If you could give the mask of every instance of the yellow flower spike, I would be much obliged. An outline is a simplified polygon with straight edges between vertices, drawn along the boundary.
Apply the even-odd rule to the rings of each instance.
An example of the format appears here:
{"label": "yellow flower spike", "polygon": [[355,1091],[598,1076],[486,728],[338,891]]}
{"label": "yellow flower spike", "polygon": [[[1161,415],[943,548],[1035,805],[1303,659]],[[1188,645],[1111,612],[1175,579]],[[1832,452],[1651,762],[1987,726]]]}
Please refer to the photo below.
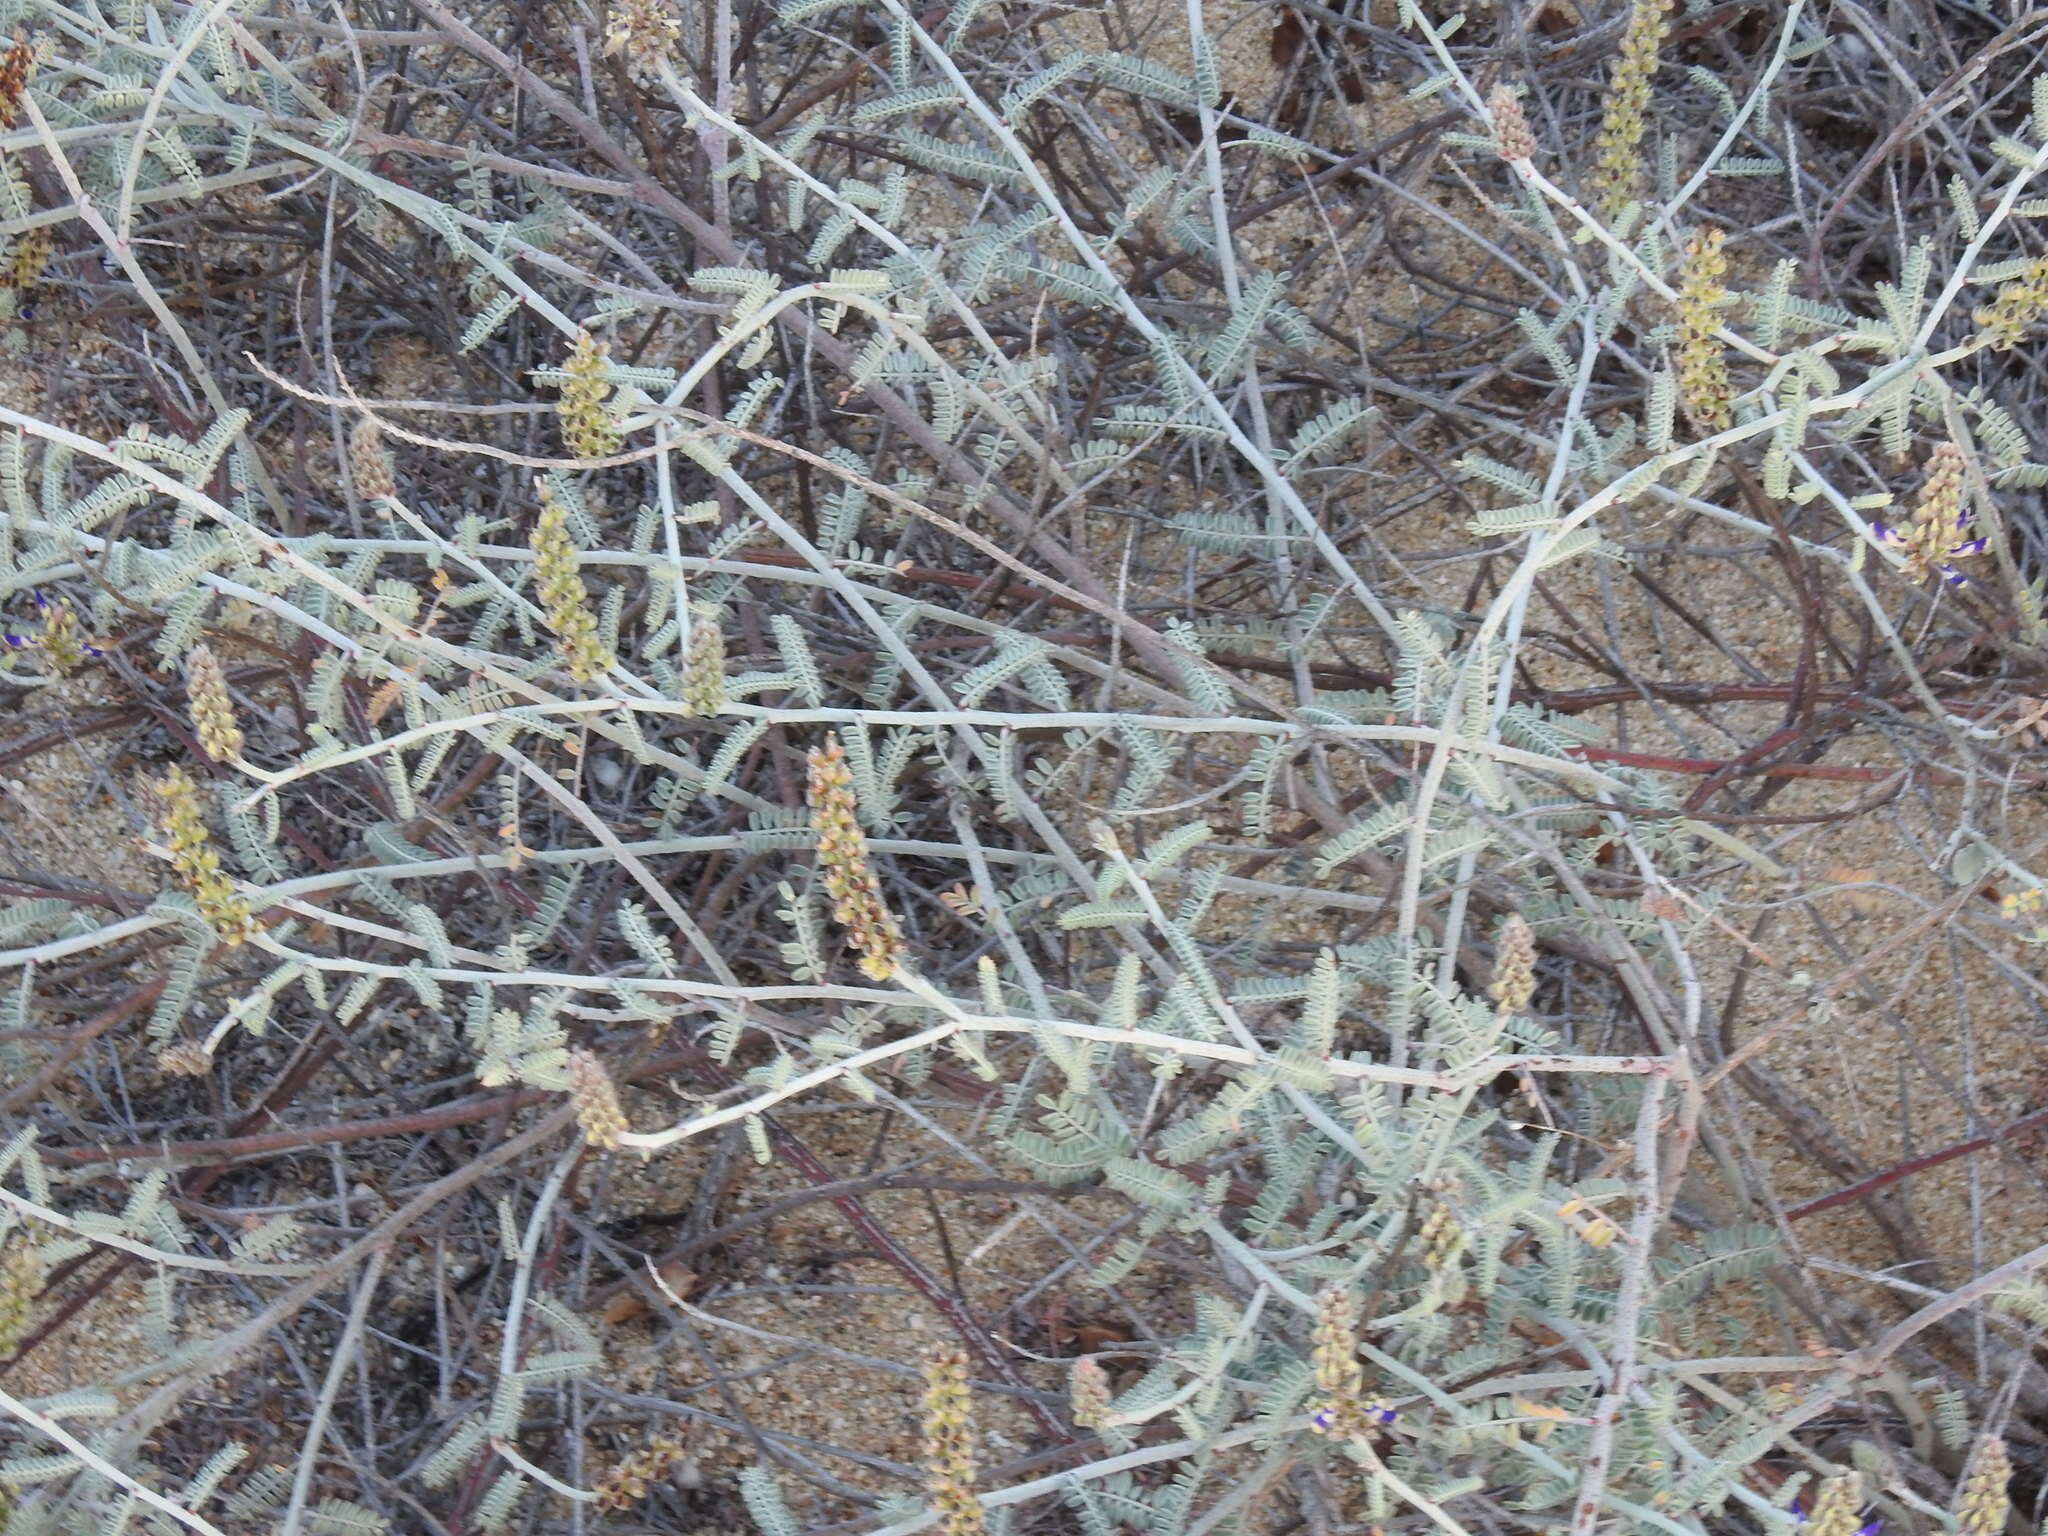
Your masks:
{"label": "yellow flower spike", "polygon": [[245,743],[218,658],[204,643],[192,647],[186,658],[187,705],[196,735],[203,751],[215,762],[227,762],[240,756]]}
{"label": "yellow flower spike", "polygon": [[1981,1444],[1963,1483],[1958,1502],[1958,1528],[1962,1536],[2002,1536],[2011,1509],[2009,1486],[2013,1466],[2003,1438],[1991,1435]]}
{"label": "yellow flower spike", "polygon": [[182,767],[174,765],[154,786],[159,800],[159,819],[177,882],[191,895],[202,917],[227,945],[238,945],[261,929],[248,902],[222,871],[205,823],[196,784]]}
{"label": "yellow flower spike", "polygon": [[1424,1266],[1434,1270],[1446,1267],[1463,1248],[1465,1240],[1464,1231],[1447,1205],[1432,1201],[1429,1213],[1418,1235]]}
{"label": "yellow flower spike", "polygon": [[11,1356],[30,1332],[34,1321],[35,1304],[43,1286],[45,1267],[40,1244],[29,1229],[17,1228],[7,1239],[4,1250],[0,1250],[0,1358]]}
{"label": "yellow flower spike", "polygon": [[694,715],[713,716],[722,713],[727,699],[725,668],[726,656],[725,637],[715,609],[700,606],[691,620],[681,676],[681,701]]}
{"label": "yellow flower spike", "polygon": [[618,452],[623,436],[609,404],[614,391],[607,378],[608,346],[594,341],[587,331],[579,330],[569,356],[561,368],[568,378],[562,385],[558,409],[564,446],[570,455],[579,459],[605,457]]}
{"label": "yellow flower spike", "polygon": [[1596,160],[1591,182],[1594,204],[1602,216],[1612,221],[1636,197],[1641,163],[1640,146],[1647,129],[1651,87],[1668,27],[1668,0],[1635,0],[1610,80],[1596,143]]}
{"label": "yellow flower spike", "polygon": [[1901,572],[1910,579],[1921,580],[1938,575],[1952,585],[1963,585],[1966,579],[1953,562],[1983,552],[1987,540],[1972,533],[1972,519],[1963,498],[1966,461],[1962,448],[1947,440],[1937,446],[1928,459],[1927,475],[1911,518],[1902,525],[1872,524],[1872,534],[1880,543],[1901,552]]}
{"label": "yellow flower spike", "polygon": [[1982,329],[1982,339],[1997,350],[2007,350],[2024,340],[2033,326],[2048,309],[2048,255],[2035,259],[2017,276],[1999,287],[1991,303],[1976,310],[1972,317]]}
{"label": "yellow flower spike", "polygon": [[925,1363],[926,1392],[924,1398],[924,1465],[928,1491],[944,1536],[980,1536],[984,1526],[982,1506],[972,1491],[976,1473],[966,1354],[956,1349],[944,1349],[933,1354]]}
{"label": "yellow flower spike", "polygon": [[569,673],[579,682],[589,682],[609,671],[615,660],[602,643],[579,570],[578,551],[569,531],[567,516],[545,478],[537,481],[540,509],[530,540],[535,559],[536,592],[547,623],[557,637],[559,654]]}
{"label": "yellow flower spike", "polygon": [[1720,229],[1709,227],[1694,235],[1685,248],[1677,297],[1679,388],[1688,412],[1701,429],[1710,433],[1724,431],[1733,424],[1732,402],[1734,393],[1723,347],[1716,334],[1727,295],[1724,279],[1727,265],[1723,250],[1725,235]]}
{"label": "yellow flower spike", "polygon": [[1376,1424],[1390,1423],[1395,1412],[1367,1400],[1364,1393],[1365,1375],[1358,1357],[1357,1300],[1345,1287],[1334,1284],[1319,1296],[1317,1322],[1313,1332],[1311,1357],[1318,1393],[1312,1409],[1311,1428],[1316,1433],[1343,1439],[1365,1436]]}
{"label": "yellow flower spike", "polygon": [[1536,950],[1533,929],[1519,914],[1510,914],[1503,922],[1499,934],[1494,978],[1488,992],[1502,1015],[1514,1014],[1526,1008],[1534,994]]}
{"label": "yellow flower spike", "polygon": [[886,980],[894,974],[906,947],[897,920],[887,907],[868,856],[864,834],[859,821],[852,776],[837,736],[828,735],[823,746],[809,752],[807,799],[817,840],[817,858],[822,881],[833,902],[833,914],[861,954],[860,969],[874,980]]}
{"label": "yellow flower spike", "polygon": [[1815,1500],[1808,1536],[1855,1536],[1860,1524],[1857,1517],[1862,1502],[1860,1479],[1854,1472],[1829,1478],[1822,1482]]}

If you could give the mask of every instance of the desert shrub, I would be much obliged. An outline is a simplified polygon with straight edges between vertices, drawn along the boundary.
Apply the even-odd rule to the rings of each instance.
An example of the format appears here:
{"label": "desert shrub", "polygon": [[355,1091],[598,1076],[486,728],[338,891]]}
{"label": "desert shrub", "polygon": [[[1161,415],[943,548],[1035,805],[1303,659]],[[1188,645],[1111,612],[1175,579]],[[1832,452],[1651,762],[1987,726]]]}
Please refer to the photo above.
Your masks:
{"label": "desert shrub", "polygon": [[[1823,743],[1847,689],[1890,709],[1918,784],[2033,775],[2013,718],[2043,643],[2026,499],[2043,481],[2025,411],[2048,280],[2032,248],[2048,103],[2027,48],[1960,7],[1898,7],[1968,56],[1943,97],[1873,128],[1840,106],[1893,37],[1815,6],[1219,7],[1161,12],[877,3],[442,9],[14,2],[4,189],[17,360],[50,374],[61,335],[89,335],[88,392],[0,408],[15,693],[131,739],[105,781],[152,855],[148,890],[24,878],[10,885],[7,1326],[21,1346],[65,1304],[140,1276],[143,1348],[84,1389],[6,1396],[10,1531],[573,1529],[653,1515],[665,1527],[1203,1534],[1248,1529],[1657,1530],[2007,1526],[2039,1479],[2004,1458],[2042,1426],[2040,1249],[1921,1276],[1879,1305],[1829,1287],[1728,1104],[1747,1068],[1698,969],[1742,878],[1784,878],[1761,797],[1729,812],[1717,793]],[[906,1456],[819,1443],[736,1397],[623,1386],[606,1286],[697,1347],[721,1322],[650,1258],[698,1255],[747,1158],[830,1199],[946,1342],[835,1340],[847,1397],[920,1378],[923,1443]],[[1792,684],[1657,677],[1556,613],[1714,559],[1782,568],[1800,655]],[[913,1139],[907,1188],[1003,1194],[1045,1229],[1044,1264],[993,1308],[806,1144],[817,1114]],[[1584,662],[1643,699],[1789,699],[1783,726],[1699,762],[1628,749],[1557,676]],[[2033,857],[1971,812],[1936,856],[1957,899],[1995,887],[2009,939],[2032,937]],[[631,1179],[664,1189],[682,1236],[644,1244],[603,1217]],[[1109,1331],[1021,1330],[1055,1292],[1125,1318]],[[1883,217],[1864,214],[1864,180],[1900,146]]]}

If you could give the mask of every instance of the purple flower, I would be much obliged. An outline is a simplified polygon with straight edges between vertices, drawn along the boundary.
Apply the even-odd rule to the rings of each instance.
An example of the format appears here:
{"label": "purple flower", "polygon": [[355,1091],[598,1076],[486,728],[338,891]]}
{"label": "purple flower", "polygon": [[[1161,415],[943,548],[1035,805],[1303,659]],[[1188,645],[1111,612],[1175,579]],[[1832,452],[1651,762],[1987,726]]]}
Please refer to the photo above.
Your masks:
{"label": "purple flower", "polygon": [[1331,1408],[1325,1407],[1314,1414],[1311,1419],[1311,1427],[1317,1432],[1325,1432],[1331,1427],[1335,1420],[1335,1411]]}
{"label": "purple flower", "polygon": [[[1879,1518],[1870,1520],[1858,1528],[1855,1536],[1879,1536],[1883,1526],[1883,1520]],[[1796,1522],[1803,1524],[1806,1520],[1806,1513],[1802,1502],[1795,1498],[1787,1507]]]}
{"label": "purple flower", "polygon": [[[1902,551],[1904,571],[1911,577],[1937,573],[1951,586],[1963,586],[1968,580],[1950,561],[1982,553],[1987,547],[1987,540],[1981,536],[1948,538],[1938,533],[1929,525],[1921,524],[1903,528],[1872,521],[1869,525],[1872,538],[1880,545]],[[1969,514],[1965,512],[1955,519],[1954,533],[1966,534],[1970,526]]]}

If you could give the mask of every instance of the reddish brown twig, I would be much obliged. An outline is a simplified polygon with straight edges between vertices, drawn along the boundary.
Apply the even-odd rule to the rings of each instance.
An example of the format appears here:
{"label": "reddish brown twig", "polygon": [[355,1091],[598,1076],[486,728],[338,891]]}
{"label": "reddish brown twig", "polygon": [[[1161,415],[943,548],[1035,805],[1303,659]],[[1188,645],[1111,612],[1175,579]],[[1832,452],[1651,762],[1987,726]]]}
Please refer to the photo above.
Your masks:
{"label": "reddish brown twig", "polygon": [[2012,1139],[2030,1130],[2048,1126],[2048,1106],[2031,1112],[1999,1129],[1914,1158],[1877,1172],[1829,1194],[1787,1208],[1785,1214],[1789,1220],[1798,1220],[1854,1201],[1876,1190],[1952,1160]]}
{"label": "reddish brown twig", "polygon": [[[1690,759],[1628,752],[1592,747],[1574,749],[1581,760],[1616,763],[1674,773],[1700,773],[1734,778],[1749,777],[1826,780],[1865,783],[1891,782],[1906,776],[1916,782],[1939,785],[1955,785],[1965,782],[1964,776],[1954,771],[1924,764],[1908,768],[1884,769],[1838,765],[1798,763],[1773,764],[1730,773],[1740,767],[1740,760]],[[2048,782],[2048,775],[2017,775],[1998,780],[2019,787],[2034,787]]]}
{"label": "reddish brown twig", "polygon": [[[959,1297],[948,1291],[926,1267],[880,1224],[857,1194],[839,1193],[828,1196],[881,1258],[894,1267],[948,1322],[989,1375],[1015,1389],[1036,1422],[1056,1443],[1070,1443],[1075,1435],[1026,1384]],[[822,1186],[839,1182],[798,1138],[766,1115],[762,1116],[777,1152],[812,1184]],[[738,1080],[706,1061],[701,1070],[723,1085],[730,1086]]]}

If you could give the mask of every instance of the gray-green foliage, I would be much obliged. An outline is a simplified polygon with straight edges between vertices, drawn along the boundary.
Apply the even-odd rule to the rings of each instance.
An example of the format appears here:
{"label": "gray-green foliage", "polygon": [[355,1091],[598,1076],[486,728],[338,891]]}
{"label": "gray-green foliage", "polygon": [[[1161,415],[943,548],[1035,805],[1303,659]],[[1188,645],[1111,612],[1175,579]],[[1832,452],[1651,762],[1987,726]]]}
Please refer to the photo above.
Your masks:
{"label": "gray-green foliage", "polygon": [[[1701,1406],[1686,1383],[1717,1368],[1691,1311],[1784,1258],[1768,1225],[1673,1223],[1704,1088],[1684,932],[1657,891],[1753,849],[1700,823],[1656,774],[1594,760],[1597,731],[1516,692],[1533,589],[1567,563],[1622,562],[1619,513],[1695,511],[1750,534],[1768,530],[1724,496],[1662,358],[1632,408],[1593,413],[1587,399],[1629,305],[1668,301],[1670,252],[1710,177],[1779,177],[1783,164],[1724,142],[1621,230],[1592,229],[1561,190],[1463,149],[1522,253],[1562,285],[1498,337],[1549,404],[1515,464],[1477,450],[1456,459],[1501,579],[1478,612],[1442,613],[1323,524],[1319,486],[1380,460],[1382,412],[1358,377],[1272,390],[1320,344],[1309,276],[1254,257],[1230,226],[1216,58],[1197,45],[1191,74],[1121,49],[1020,50],[986,70],[965,7],[934,33],[885,0],[887,69],[777,131],[754,133],[669,66],[647,100],[720,162],[726,204],[790,237],[775,245],[693,229],[697,257],[603,258],[577,175],[473,159],[445,198],[394,177],[361,127],[245,43],[262,5],[86,9],[16,4],[60,37],[5,153],[58,155],[106,217],[316,175],[350,218],[394,220],[455,277],[453,345],[549,402],[582,316],[624,350],[631,320],[680,315],[673,359],[608,367],[635,464],[545,476],[612,668],[579,686],[558,665],[559,594],[531,547],[534,441],[501,447],[459,414],[394,431],[399,493],[303,518],[276,485],[257,418],[195,366],[201,430],[135,429],[107,444],[43,421],[0,443],[7,595],[60,586],[171,665],[200,638],[259,627],[297,667],[295,705],[256,728],[261,777],[218,784],[221,852],[268,928],[227,965],[188,897],[78,920],[63,903],[26,898],[0,912],[18,1017],[38,1008],[37,966],[148,938],[165,969],[142,1034],[232,1054],[289,1020],[351,1030],[394,1008],[462,1021],[447,1045],[478,1090],[561,1092],[577,1043],[626,1064],[639,1032],[686,1019],[737,1086],[627,1141],[653,1154],[736,1121],[768,1157],[767,1113],[805,1091],[875,1096],[928,1083],[943,1052],[999,1083],[992,1138],[1006,1162],[1050,1186],[1099,1184],[1132,1218],[1077,1268],[1098,1289],[1192,1264],[1205,1278],[1102,1434],[1043,1494],[1091,1532],[1229,1529],[1241,1459],[1336,1465],[1370,1520],[1698,1532],[1732,1506],[1783,1524],[1748,1474],[1781,1435],[1776,1409],[1739,1382]],[[1733,415],[1770,497],[1835,509],[1845,545],[1804,541],[1866,594],[1881,562],[1851,444],[1905,453],[1931,431],[1974,433],[1987,485],[2038,482],[2023,424],[1948,373],[1971,354],[1962,289],[2019,277],[2002,236],[2048,153],[2040,124],[1999,146],[1994,215],[1959,194],[1954,238],[1915,240],[1869,313],[1814,302],[1782,265],[1726,315],[1728,351],[1748,369]],[[490,1531],[530,1518],[569,1463],[524,1432],[606,1364],[580,1313],[529,1284],[566,1163],[482,1254],[516,1342],[441,1401],[403,1476]],[[266,1289],[299,1275],[295,1224],[208,1246],[151,1172],[112,1210],[72,1198],[23,1139],[9,1153],[8,1205],[43,1222],[53,1263],[114,1243],[154,1267],[153,1361],[113,1383],[206,1380],[172,1309],[179,1258],[222,1263]],[[831,728],[842,743],[884,892],[912,936],[899,977],[856,977],[814,870],[798,755]],[[1505,1006],[1484,988],[1500,915],[1513,912],[1563,968],[1596,971],[1641,1014],[1641,1050],[1596,1054],[1526,995]],[[1190,153],[1160,165],[1114,156],[1103,218],[1063,204],[1027,124],[1158,120],[1191,122]],[[155,1515],[100,1469],[27,1436],[0,1478],[25,1492],[20,1530],[117,1529]],[[352,1536],[395,1515],[236,1464],[227,1447],[177,1497],[232,1513]],[[1368,1393],[1391,1419],[1372,1440],[1319,1437],[1311,1328],[1332,1288],[1359,1299]],[[1173,583],[1133,597],[1098,562],[1141,543],[1196,572],[1252,570],[1271,612],[1198,612]],[[1405,6],[1424,93],[1485,123],[1452,33]],[[40,1411],[109,1421],[86,1445],[144,1487],[176,1486],[138,1450],[153,1424],[95,1398]],[[1751,100],[1699,76],[1713,133],[1773,110],[1774,76],[1811,38],[1796,6]],[[710,719],[689,704],[691,612],[713,613],[738,662]],[[316,871],[280,829],[326,791],[350,807],[350,845]],[[1136,235],[1219,277],[1200,305],[1136,277]],[[699,925],[714,860],[763,935],[731,946]],[[741,1481],[754,1522],[775,1536],[805,1528],[766,1470]],[[1124,354],[1086,409],[1068,386],[1083,335]],[[491,497],[428,473],[436,460],[521,463]],[[486,817],[451,823],[438,798],[479,763]],[[1190,489],[1159,517],[1121,500],[1154,475]],[[1368,686],[1319,687],[1315,667],[1370,655]],[[1242,144],[1276,158],[1312,153],[1303,139],[1259,127]],[[1172,1434],[1167,1477],[1116,1460]],[[834,439],[820,397],[867,414]],[[780,27],[828,26],[825,6],[794,5]],[[1062,551],[1041,535],[1071,520],[1091,530]],[[338,373],[313,393],[353,419]],[[369,1262],[346,1235],[338,1275]]]}

